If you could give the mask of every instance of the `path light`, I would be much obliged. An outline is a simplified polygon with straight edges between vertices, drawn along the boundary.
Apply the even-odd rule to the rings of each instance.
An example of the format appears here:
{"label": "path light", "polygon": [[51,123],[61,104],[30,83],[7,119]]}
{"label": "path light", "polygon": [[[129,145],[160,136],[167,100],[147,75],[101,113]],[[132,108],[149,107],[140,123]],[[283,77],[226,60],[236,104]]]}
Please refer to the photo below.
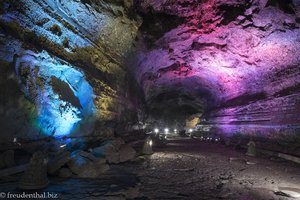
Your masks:
{"label": "path light", "polygon": [[153,143],[151,137],[149,137],[151,136],[147,137],[144,143],[143,148],[143,152],[142,150],[143,154],[144,154],[148,155],[153,153],[152,148]]}
{"label": "path light", "polygon": [[169,130],[170,129],[166,128],[164,130],[167,135],[169,131]]}
{"label": "path light", "polygon": [[193,131],[193,129],[189,129],[189,133],[192,133]]}
{"label": "path light", "polygon": [[177,133],[177,129],[174,129],[174,132]]}
{"label": "path light", "polygon": [[256,155],[256,145],[254,141],[250,140],[250,142],[246,145],[248,146],[246,155],[255,157]]}
{"label": "path light", "polygon": [[156,134],[159,132],[159,129],[155,128],[154,131]]}
{"label": "path light", "polygon": [[150,147],[151,146],[153,145],[153,141],[151,139],[149,142]]}

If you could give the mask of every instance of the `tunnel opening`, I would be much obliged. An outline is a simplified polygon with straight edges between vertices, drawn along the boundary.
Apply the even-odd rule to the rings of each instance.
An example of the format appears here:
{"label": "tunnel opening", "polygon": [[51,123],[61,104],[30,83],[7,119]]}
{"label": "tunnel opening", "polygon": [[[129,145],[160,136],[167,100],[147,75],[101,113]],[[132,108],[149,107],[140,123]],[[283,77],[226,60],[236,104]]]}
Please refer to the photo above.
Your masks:
{"label": "tunnel opening", "polygon": [[205,99],[203,99],[196,97],[189,93],[184,92],[179,90],[174,90],[172,91],[167,91],[160,93],[149,100],[148,99],[147,105],[149,109],[149,113],[150,117],[156,119],[156,120],[167,121],[170,123],[173,121],[179,121],[182,123],[190,116],[197,113],[203,112],[206,108],[207,104]]}

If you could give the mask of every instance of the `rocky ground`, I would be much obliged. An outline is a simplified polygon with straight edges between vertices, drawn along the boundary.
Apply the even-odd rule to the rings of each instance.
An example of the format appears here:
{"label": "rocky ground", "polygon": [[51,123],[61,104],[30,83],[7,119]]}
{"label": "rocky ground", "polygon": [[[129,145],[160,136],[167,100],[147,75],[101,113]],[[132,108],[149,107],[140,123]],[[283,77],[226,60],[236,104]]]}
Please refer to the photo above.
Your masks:
{"label": "rocky ground", "polygon": [[298,165],[281,160],[273,160],[262,158],[256,158],[245,156],[243,152],[238,152],[222,145],[207,143],[197,140],[175,140],[169,142],[165,148],[158,149],[143,166],[138,169],[142,185],[141,192],[150,199],[256,199],[290,199],[275,192],[285,187],[296,188],[299,190],[300,180],[300,169]]}
{"label": "rocky ground", "polygon": [[[264,200],[271,199],[285,200],[297,198],[288,197],[287,194],[296,195],[300,193],[300,170],[299,165],[282,160],[259,157],[256,158],[245,156],[244,152],[240,152],[219,144],[209,143],[194,139],[174,139],[168,141],[168,145],[161,147],[154,147],[155,153],[149,156],[140,156],[134,161],[116,165],[110,165],[110,170],[106,173],[101,175],[95,179],[84,179],[76,178],[66,179],[54,177],[50,177],[51,184],[45,189],[38,192],[53,192],[58,194],[60,199],[156,199],[242,199],[240,200],[260,199]],[[10,179],[2,180],[0,183],[1,192],[12,192],[23,193],[16,188],[18,177],[11,177]]]}

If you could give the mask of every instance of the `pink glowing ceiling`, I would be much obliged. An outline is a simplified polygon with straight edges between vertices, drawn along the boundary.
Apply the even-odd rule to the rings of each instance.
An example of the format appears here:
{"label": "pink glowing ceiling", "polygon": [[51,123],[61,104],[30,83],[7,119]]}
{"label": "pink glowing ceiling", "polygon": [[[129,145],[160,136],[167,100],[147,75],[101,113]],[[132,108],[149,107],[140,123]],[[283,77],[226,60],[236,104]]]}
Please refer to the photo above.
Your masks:
{"label": "pink glowing ceiling", "polygon": [[179,0],[168,1],[146,0],[140,6],[141,13],[144,17],[151,16],[150,20],[145,20],[141,30],[143,34],[140,38],[140,47],[137,52],[135,65],[133,70],[145,93],[149,108],[158,116],[164,116],[165,109],[168,116],[185,113],[180,111],[187,109],[187,114],[204,112],[211,122],[223,125],[232,133],[237,130],[233,130],[231,126],[237,129],[242,124],[270,127],[285,126],[298,126],[300,122],[298,115],[300,108],[299,94],[300,78],[300,8],[296,1],[239,0],[211,0],[207,1]]}

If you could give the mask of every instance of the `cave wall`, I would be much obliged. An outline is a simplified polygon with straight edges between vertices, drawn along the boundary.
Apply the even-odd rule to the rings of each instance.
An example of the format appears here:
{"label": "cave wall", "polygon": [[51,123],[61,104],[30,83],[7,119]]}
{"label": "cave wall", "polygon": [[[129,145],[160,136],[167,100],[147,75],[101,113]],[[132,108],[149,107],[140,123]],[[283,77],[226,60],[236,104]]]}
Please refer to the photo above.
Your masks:
{"label": "cave wall", "polygon": [[137,85],[128,73],[124,65],[126,58],[130,52],[140,24],[139,18],[131,14],[132,6],[131,1],[79,1],[57,0],[27,0],[13,1],[5,0],[0,2],[0,31],[1,91],[1,129],[6,130],[0,133],[1,142],[10,141],[15,137],[26,139],[34,139],[47,136],[76,136],[93,135],[106,137],[114,134],[116,123],[119,122],[138,121],[137,112],[142,103],[138,99],[139,93],[131,92]]}
{"label": "cave wall", "polygon": [[[201,121],[213,126],[215,131],[225,136],[231,136],[237,133],[262,136],[267,138],[286,137],[299,139],[300,59],[300,14],[299,1],[267,0],[202,0],[145,0],[129,1],[92,0],[82,1],[52,0],[25,0],[15,1],[5,0],[0,2],[0,32],[1,94],[1,126],[5,131],[0,137],[11,141],[14,137],[33,138],[52,135],[57,136],[71,135],[75,136],[90,135],[110,136],[116,131],[122,132],[135,123],[144,120],[147,116],[145,110],[149,111],[150,115],[149,119],[166,119],[167,124],[177,119],[184,121],[189,115],[200,114]],[[142,104],[144,96],[147,106]],[[63,118],[67,123],[59,123]]]}
{"label": "cave wall", "polygon": [[[293,143],[299,142],[300,81],[300,14],[299,1],[263,0],[244,1],[240,0],[217,0],[199,1],[195,0],[165,1],[146,0],[140,2],[140,12],[144,19],[151,18],[157,21],[145,21],[141,28],[142,34],[140,48],[134,70],[137,78],[144,89],[149,107],[157,108],[157,104],[165,104],[161,107],[174,107],[174,115],[185,109],[186,104],[196,113],[200,112],[204,113],[201,125],[208,125],[213,126],[215,131],[226,136],[231,136],[237,133],[247,135],[256,135],[270,139],[278,137],[290,138]],[[153,26],[152,31],[148,31],[148,26]],[[169,22],[170,26],[164,26]],[[162,94],[170,94],[163,97]]]}

